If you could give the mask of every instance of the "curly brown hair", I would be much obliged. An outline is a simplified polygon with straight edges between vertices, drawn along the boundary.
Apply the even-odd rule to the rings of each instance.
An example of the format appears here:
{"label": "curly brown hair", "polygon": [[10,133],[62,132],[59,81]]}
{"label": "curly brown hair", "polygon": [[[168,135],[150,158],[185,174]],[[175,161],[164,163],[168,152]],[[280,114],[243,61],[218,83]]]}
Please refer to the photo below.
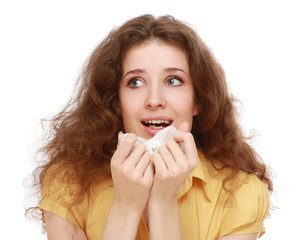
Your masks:
{"label": "curly brown hair", "polygon": [[240,170],[257,176],[267,184],[269,191],[274,190],[268,169],[243,135],[236,118],[235,100],[228,91],[223,70],[209,49],[190,26],[169,16],[164,16],[156,18],[151,15],[144,15],[128,21],[120,27],[112,31],[97,47],[89,58],[76,87],[76,93],[64,109],[50,121],[49,141],[41,150],[46,154],[48,161],[35,170],[34,175],[38,176],[37,184],[40,188],[46,176],[55,177],[59,170],[66,173],[63,176],[63,182],[70,183],[77,183],[80,187],[80,192],[76,195],[75,203],[79,202],[89,192],[92,185],[111,178],[110,165],[110,160],[116,148],[118,131],[124,131],[119,106],[119,86],[122,75],[121,67],[123,56],[132,47],[154,39],[177,46],[184,50],[187,55],[197,103],[199,112],[193,119],[192,133],[198,148],[213,164],[216,160],[225,167],[229,167],[233,170],[224,182],[234,179]]}

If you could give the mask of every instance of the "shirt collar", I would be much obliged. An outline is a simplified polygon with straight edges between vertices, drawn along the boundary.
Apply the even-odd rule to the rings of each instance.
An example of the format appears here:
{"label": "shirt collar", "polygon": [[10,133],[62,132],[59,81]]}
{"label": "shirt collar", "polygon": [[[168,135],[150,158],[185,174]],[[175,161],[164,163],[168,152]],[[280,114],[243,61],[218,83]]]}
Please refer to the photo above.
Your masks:
{"label": "shirt collar", "polygon": [[214,176],[218,175],[218,170],[214,167],[210,161],[206,159],[203,155],[200,155],[198,165],[186,179],[182,187],[179,191],[177,197],[178,199],[182,197],[184,195],[191,189],[193,181],[194,178],[200,180],[202,183],[204,188],[205,194],[210,202],[211,202],[214,196],[214,190],[219,186],[216,186],[218,182],[214,181],[213,175]]}

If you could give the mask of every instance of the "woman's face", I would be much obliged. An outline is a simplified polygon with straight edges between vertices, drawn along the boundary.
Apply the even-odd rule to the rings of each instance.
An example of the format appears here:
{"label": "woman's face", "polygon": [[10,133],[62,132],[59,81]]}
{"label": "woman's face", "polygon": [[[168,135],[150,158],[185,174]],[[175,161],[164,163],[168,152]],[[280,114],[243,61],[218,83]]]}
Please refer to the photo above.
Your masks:
{"label": "woman's face", "polygon": [[177,128],[184,121],[189,121],[190,131],[192,127],[193,116],[197,114],[197,109],[194,100],[194,92],[192,82],[189,71],[189,65],[184,51],[177,47],[154,40],[134,47],[129,50],[123,59],[122,66],[122,77],[120,85],[119,94],[122,117],[125,131],[135,133],[136,135],[145,139],[150,139],[158,132],[171,124]]}

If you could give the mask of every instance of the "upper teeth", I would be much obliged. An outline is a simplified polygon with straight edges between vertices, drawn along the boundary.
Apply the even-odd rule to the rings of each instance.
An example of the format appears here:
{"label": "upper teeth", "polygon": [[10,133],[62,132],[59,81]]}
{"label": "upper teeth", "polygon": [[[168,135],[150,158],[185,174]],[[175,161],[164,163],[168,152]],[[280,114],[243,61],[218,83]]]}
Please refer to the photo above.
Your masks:
{"label": "upper teeth", "polygon": [[150,120],[145,122],[147,124],[170,124],[170,121],[164,120]]}

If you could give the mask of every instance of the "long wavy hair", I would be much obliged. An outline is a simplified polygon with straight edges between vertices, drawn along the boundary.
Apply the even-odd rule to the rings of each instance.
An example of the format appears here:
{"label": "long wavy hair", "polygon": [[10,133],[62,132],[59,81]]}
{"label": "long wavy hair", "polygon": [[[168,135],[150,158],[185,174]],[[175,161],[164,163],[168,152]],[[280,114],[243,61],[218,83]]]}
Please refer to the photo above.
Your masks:
{"label": "long wavy hair", "polygon": [[39,189],[47,175],[49,180],[57,175],[59,171],[64,172],[62,181],[67,184],[76,183],[80,186],[80,190],[76,196],[74,203],[79,202],[90,191],[90,187],[111,178],[110,165],[110,160],[116,148],[118,131],[124,131],[120,113],[119,94],[119,86],[122,75],[122,60],[127,51],[135,46],[154,39],[177,46],[184,50],[188,58],[191,78],[194,86],[195,96],[199,110],[193,121],[192,132],[199,151],[205,155],[207,159],[213,163],[217,161],[224,167],[228,167],[234,170],[225,178],[224,183],[235,178],[240,170],[250,174],[255,174],[266,184],[269,190],[273,192],[273,186],[268,169],[256,152],[248,143],[248,138],[244,137],[236,118],[235,100],[228,90],[223,70],[209,49],[192,28],[170,16],[164,16],[156,18],[151,15],[144,15],[128,21],[120,27],[113,30],[97,47],[89,58],[76,86],[75,94],[63,110],[49,121],[48,141],[40,150],[46,155],[48,160],[34,171],[36,178],[36,185]]}

